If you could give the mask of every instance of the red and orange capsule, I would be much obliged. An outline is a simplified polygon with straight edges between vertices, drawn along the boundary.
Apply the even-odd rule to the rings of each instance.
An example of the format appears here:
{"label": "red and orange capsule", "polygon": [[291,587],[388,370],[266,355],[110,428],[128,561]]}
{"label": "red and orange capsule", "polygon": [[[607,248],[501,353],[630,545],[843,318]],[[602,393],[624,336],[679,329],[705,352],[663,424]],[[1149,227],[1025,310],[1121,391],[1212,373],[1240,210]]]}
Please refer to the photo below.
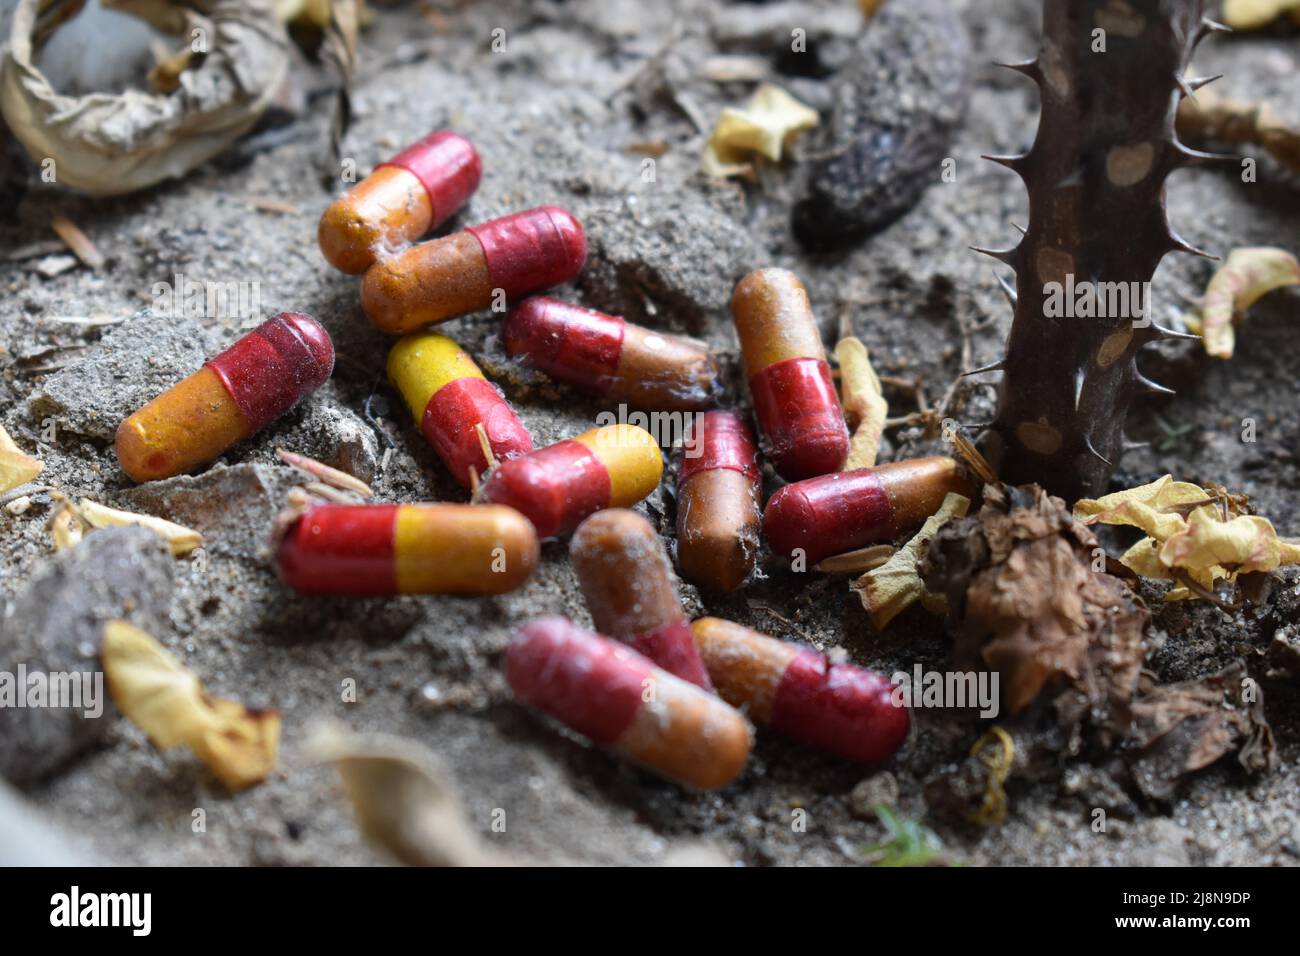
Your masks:
{"label": "red and orange capsule", "polygon": [[201,368],[125,419],[116,431],[115,450],[123,471],[138,483],[174,476],[216,459],[232,445],[252,435],[282,415],[329,378],[334,365],[334,349],[328,333],[315,319],[301,313],[281,313],[244,336]]}
{"label": "red and orange capsule", "polygon": [[649,522],[632,511],[615,507],[590,516],[577,528],[570,545],[570,555],[597,631],[626,643],[669,672],[707,690],[712,689],[676,591],[676,585],[663,544]]}
{"label": "red and orange capsule", "polygon": [[700,586],[720,591],[731,591],[741,586],[754,569],[759,549],[761,478],[757,450],[752,434],[742,418],[733,411],[708,411],[697,422],[690,442],[684,444],[680,459],[677,496],[677,561],[684,577]]}
{"label": "red and orange capsule", "polygon": [[789,270],[770,268],[750,273],[735,287],[732,308],[753,405],[767,453],[777,473],[790,482],[840,470],[847,458],[850,440],[844,416],[825,355],[821,339],[803,283]]}
{"label": "red and orange capsule", "polygon": [[379,166],[368,176],[327,208],[318,226],[318,242],[325,258],[337,269],[354,275],[363,272],[377,259],[393,253],[449,220],[472,196],[481,180],[481,161],[472,144],[462,136],[445,130],[430,134]]}
{"label": "red and orange capsule", "polygon": [[902,532],[919,526],[942,505],[944,497],[951,491],[971,498],[975,490],[954,459],[938,456],[890,463],[875,467],[826,475],[786,485],[769,498],[763,520],[764,534],[773,553],[789,558],[803,558],[809,567],[827,557],[898,537]]}
{"label": "red and orange capsule", "polygon": [[719,696],[744,711],[755,722],[803,744],[861,763],[879,763],[891,757],[904,743],[910,723],[907,707],[895,706],[895,686],[883,676],[849,664],[832,664],[824,655],[808,647],[781,641],[734,623],[714,618],[701,618],[692,624],[694,635]]}
{"label": "red and orange capsule", "polygon": [[655,666],[651,661],[626,646],[580,628],[560,616],[535,620],[521,627],[505,656],[505,679],[520,702],[549,714],[588,739],[681,785],[702,790],[724,787],[741,773],[752,745],[752,731],[743,716],[725,702]]}
{"label": "red and orange capsule", "polygon": [[500,218],[418,245],[374,264],[366,273],[362,286],[362,308],[374,324],[383,331],[400,334],[493,305],[499,293],[508,301],[572,280],[585,264],[587,245],[582,227],[572,215],[556,206],[544,206]]}
{"label": "red and orange capsule", "polygon": [[322,504],[309,508],[291,522],[277,545],[277,570],[284,583],[304,594],[355,596],[385,596],[405,594],[501,594],[517,589],[531,575],[539,559],[539,544],[532,526],[521,514],[507,507],[441,503],[415,504]]}
{"label": "red and orange capsule", "polygon": [[523,359],[552,378],[589,394],[651,410],[690,411],[711,408],[721,390],[717,360],[704,345],[676,336],[661,334],[626,321],[622,318],[542,296],[528,298],[509,311],[501,334],[508,354]]}
{"label": "red and orange capsule", "polygon": [[588,516],[607,507],[628,507],[649,495],[659,484],[664,464],[656,439],[643,429],[624,424],[617,424],[591,430],[581,435],[499,464],[489,475],[480,491],[480,501],[508,505],[522,512],[533,523],[539,537],[548,538],[569,534]]}
{"label": "red and orange capsule", "polygon": [[532,438],[500,391],[487,381],[471,357],[451,339],[428,331],[402,337],[390,351],[387,364],[389,378],[404,398],[429,444],[435,449],[457,482],[467,488],[472,486],[471,473],[482,477],[489,467],[479,432],[480,426],[495,460],[516,458],[533,450]]}

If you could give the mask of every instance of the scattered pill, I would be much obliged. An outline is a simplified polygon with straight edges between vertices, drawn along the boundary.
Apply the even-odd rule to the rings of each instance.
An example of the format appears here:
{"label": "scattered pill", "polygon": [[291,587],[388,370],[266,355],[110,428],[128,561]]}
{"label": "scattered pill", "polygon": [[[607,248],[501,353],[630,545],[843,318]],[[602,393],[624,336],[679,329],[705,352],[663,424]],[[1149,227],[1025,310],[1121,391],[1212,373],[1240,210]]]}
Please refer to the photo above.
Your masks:
{"label": "scattered pill", "polygon": [[334,349],[328,333],[315,319],[301,313],[282,313],[259,326],[212,359],[200,369],[148,403],[122,422],[116,433],[116,453],[124,472],[135,481],[148,481],[178,475],[217,458],[232,445],[248,437],[276,419],[330,378],[334,362]]}
{"label": "scattered pill", "polygon": [[651,661],[622,644],[580,628],[560,616],[534,620],[521,627],[505,656],[506,680],[519,701],[546,713],[593,741],[682,785],[701,790],[723,787],[740,775],[752,745],[752,733],[745,717],[721,700],[655,666]]}
{"label": "scattered pill", "polygon": [[480,425],[496,461],[518,457],[534,450],[530,435],[500,391],[486,380],[472,358],[448,337],[427,331],[404,336],[390,350],[387,366],[388,376],[403,396],[427,441],[437,452],[456,480],[464,487],[472,486],[471,473],[483,477],[491,463],[486,458],[478,429]]}
{"label": "scattered pill", "polygon": [[508,354],[520,357],[554,379],[591,394],[651,410],[690,411],[712,407],[721,389],[717,360],[704,345],[679,337],[655,332],[618,317],[546,297],[528,297],[510,311],[503,326],[503,340]]}
{"label": "scattered pill", "polygon": [[318,243],[327,261],[341,272],[361,274],[377,259],[393,253],[447,221],[465,204],[479,186],[482,165],[478,154],[468,139],[446,130],[432,133],[375,168],[373,172],[327,208],[318,226]]}
{"label": "scattered pill", "polygon": [[692,624],[694,635],[719,697],[744,710],[753,721],[803,744],[861,763],[880,763],[894,754],[906,739],[910,722],[907,707],[894,705],[894,685],[883,676],[849,664],[834,664],[814,649],[776,639],[731,622],[715,618],[701,618]]}
{"label": "scattered pill", "polygon": [[657,486],[662,475],[663,457],[654,438],[643,429],[631,425],[617,424],[599,428],[500,464],[489,475],[480,492],[480,500],[512,506],[529,518],[542,539],[570,533],[589,515],[608,507],[627,507],[647,497]]}
{"label": "scattered pill", "polygon": [[711,685],[695,644],[688,621],[677,594],[675,581],[662,543],[651,524],[634,512],[617,507],[592,514],[577,529],[570,544],[570,555],[596,629],[603,634],[626,643],[674,675],[711,691]]}
{"label": "scattered pill", "polygon": [[705,413],[697,422],[690,442],[684,444],[680,459],[677,496],[677,562],[685,578],[701,586],[720,591],[733,591],[746,581],[755,565],[759,549],[761,479],[756,446],[748,426],[736,412],[719,410]]}
{"label": "scattered pill", "polygon": [[556,206],[545,206],[517,213],[412,247],[396,255],[377,261],[366,273],[362,286],[362,308],[374,324],[386,332],[400,334],[477,310],[505,303],[575,278],[585,262],[587,247],[582,227],[572,215]]}
{"label": "scattered pill", "polygon": [[849,434],[805,288],[796,275],[786,270],[771,268],[752,272],[736,286],[731,303],[755,414],[765,443],[764,448],[778,474],[790,482],[836,471],[844,465],[850,446]]}
{"label": "scattered pill", "polygon": [[820,476],[784,486],[769,499],[763,518],[764,534],[773,553],[793,559],[803,558],[809,568],[825,558],[896,537],[902,532],[919,526],[940,507],[949,491],[973,497],[974,489],[954,459],[938,456],[890,463],[871,468]]}
{"label": "scattered pill", "polygon": [[442,503],[413,504],[321,504],[309,508],[289,525],[277,548],[277,569],[283,581],[296,591],[310,595],[383,596],[403,594],[502,594],[518,588],[533,573],[539,559],[539,544],[533,528],[523,516],[508,507]]}

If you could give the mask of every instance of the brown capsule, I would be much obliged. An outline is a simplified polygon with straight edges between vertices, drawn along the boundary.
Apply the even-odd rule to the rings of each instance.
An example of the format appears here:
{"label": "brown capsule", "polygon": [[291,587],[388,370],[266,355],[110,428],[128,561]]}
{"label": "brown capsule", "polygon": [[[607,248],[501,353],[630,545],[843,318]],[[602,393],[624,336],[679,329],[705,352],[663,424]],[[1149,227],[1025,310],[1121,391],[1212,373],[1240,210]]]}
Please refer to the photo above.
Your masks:
{"label": "brown capsule", "polygon": [[625,642],[669,672],[704,688],[711,689],[684,611],[677,595],[676,584],[663,544],[648,521],[628,509],[607,509],[590,516],[577,528],[571,541],[570,552],[596,631]]}

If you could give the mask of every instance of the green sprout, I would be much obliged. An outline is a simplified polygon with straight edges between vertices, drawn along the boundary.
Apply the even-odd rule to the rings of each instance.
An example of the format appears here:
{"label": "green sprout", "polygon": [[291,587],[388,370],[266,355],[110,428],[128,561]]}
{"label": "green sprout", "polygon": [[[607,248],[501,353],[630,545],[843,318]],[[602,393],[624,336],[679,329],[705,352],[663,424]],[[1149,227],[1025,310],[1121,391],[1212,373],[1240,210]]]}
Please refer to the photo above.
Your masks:
{"label": "green sprout", "polygon": [[863,848],[863,852],[869,865],[887,867],[921,866],[944,862],[942,841],[931,829],[914,819],[901,818],[882,803],[872,807],[878,819],[884,824],[890,838],[882,843]]}

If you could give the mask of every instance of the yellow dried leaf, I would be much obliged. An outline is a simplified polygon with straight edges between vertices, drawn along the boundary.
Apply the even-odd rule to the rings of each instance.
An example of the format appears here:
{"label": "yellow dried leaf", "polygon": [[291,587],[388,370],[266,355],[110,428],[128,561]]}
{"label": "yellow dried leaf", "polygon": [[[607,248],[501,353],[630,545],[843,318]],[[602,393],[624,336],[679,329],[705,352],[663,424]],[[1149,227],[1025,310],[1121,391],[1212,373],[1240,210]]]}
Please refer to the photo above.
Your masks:
{"label": "yellow dried leaf", "polygon": [[1282,555],[1281,543],[1271,522],[1261,516],[1239,516],[1224,522],[1214,508],[1199,508],[1191,513],[1183,530],[1165,539],[1160,549],[1160,560],[1167,567],[1197,571],[1226,570],[1229,574],[1254,571],[1271,572],[1280,566]]}
{"label": "yellow dried leaf", "polygon": [[770,84],[763,84],[757,89],[744,109],[727,108],[723,110],[704,151],[702,163],[706,175],[719,178],[743,175],[751,171],[750,162],[755,153],[775,162],[782,159],[788,141],[798,132],[815,127],[819,121],[817,112],[798,101],[780,88]]}
{"label": "yellow dried leaf", "polygon": [[1098,499],[1081,499],[1074,506],[1073,517],[1088,526],[1097,523],[1132,526],[1161,541],[1185,527],[1185,520],[1180,513],[1166,510],[1200,501],[1209,501],[1211,496],[1204,488],[1191,483],[1174,481],[1171,475],[1167,475],[1149,484],[1111,494]]}
{"label": "yellow dried leaf", "polygon": [[101,658],[107,684],[114,701],[124,715],[143,730],[160,750],[186,744],[228,789],[238,792],[263,780],[276,766],[280,726],[279,714],[274,710],[253,711],[234,701],[209,696],[197,676],[187,669],[146,632],[123,621],[110,621],[105,627]]}
{"label": "yellow dried leaf", "polygon": [[1233,317],[1242,315],[1261,297],[1278,288],[1300,284],[1300,263],[1293,254],[1270,246],[1234,249],[1208,284],[1200,306],[1199,322],[1205,349],[1210,356],[1227,359],[1232,357],[1235,344]]}
{"label": "yellow dried leaf", "polygon": [[1223,23],[1235,30],[1242,31],[1258,30],[1268,25],[1284,14],[1289,13],[1295,15],[1300,12],[1300,0],[1225,0],[1222,10],[1221,17]]}
{"label": "yellow dried leaf", "polygon": [[856,337],[847,337],[839,342],[834,351],[841,375],[840,379],[842,402],[846,412],[856,421],[849,454],[842,470],[846,471],[875,466],[881,437],[888,412],[888,404],[884,398],[880,382],[871,365],[867,348]]}
{"label": "yellow dried leaf", "polygon": [[76,511],[75,507],[69,503],[65,503],[53,516],[50,523],[50,530],[53,537],[56,551],[61,552],[69,550],[74,547],[81,541],[84,531],[84,526]]}
{"label": "yellow dried leaf", "polygon": [[16,450],[0,447],[0,494],[29,482],[39,475],[43,468],[43,464],[40,460]]}
{"label": "yellow dried leaf", "polygon": [[111,508],[83,498],[78,507],[80,515],[87,523],[96,528],[126,525],[137,525],[148,529],[166,540],[174,556],[184,556],[202,544],[202,535],[196,531],[158,517]]}
{"label": "yellow dried leaf", "polygon": [[943,524],[955,517],[965,517],[970,505],[970,499],[955,493],[948,493],[939,510],[927,520],[919,532],[901,548],[882,566],[868,572],[850,586],[857,592],[876,630],[881,630],[900,613],[926,594],[925,586],[918,573],[918,566],[931,539]]}

